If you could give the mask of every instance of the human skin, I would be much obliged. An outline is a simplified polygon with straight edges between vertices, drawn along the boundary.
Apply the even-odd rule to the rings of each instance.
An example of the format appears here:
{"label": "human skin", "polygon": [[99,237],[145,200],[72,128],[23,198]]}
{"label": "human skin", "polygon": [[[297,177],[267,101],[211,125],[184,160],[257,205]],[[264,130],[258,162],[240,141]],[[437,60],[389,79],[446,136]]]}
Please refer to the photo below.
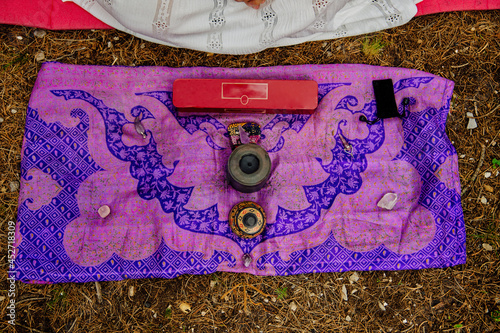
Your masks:
{"label": "human skin", "polygon": [[255,9],[259,9],[260,5],[264,3],[266,1],[264,0],[234,0],[238,2],[243,2],[250,7],[251,7]]}

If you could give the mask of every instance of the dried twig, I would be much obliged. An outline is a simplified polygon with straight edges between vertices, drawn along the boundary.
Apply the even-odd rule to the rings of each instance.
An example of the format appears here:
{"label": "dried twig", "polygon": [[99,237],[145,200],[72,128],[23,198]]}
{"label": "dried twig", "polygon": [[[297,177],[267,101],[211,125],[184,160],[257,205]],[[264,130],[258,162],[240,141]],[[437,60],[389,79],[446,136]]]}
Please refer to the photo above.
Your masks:
{"label": "dried twig", "polygon": [[462,190],[461,195],[464,196],[464,195],[470,188],[474,183],[477,177],[484,162],[485,156],[486,147],[483,143],[479,143],[481,144],[481,153],[479,162],[471,180],[469,184],[469,185]]}

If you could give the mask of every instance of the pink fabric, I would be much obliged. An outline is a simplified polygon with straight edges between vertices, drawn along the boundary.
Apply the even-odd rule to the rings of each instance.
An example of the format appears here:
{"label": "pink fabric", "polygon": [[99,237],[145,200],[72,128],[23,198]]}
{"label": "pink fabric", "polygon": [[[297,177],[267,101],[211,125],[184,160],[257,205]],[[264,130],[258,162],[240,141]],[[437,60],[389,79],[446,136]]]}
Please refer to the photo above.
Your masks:
{"label": "pink fabric", "polygon": [[98,29],[110,29],[110,27],[93,16],[75,4],[70,2],[63,2],[60,0],[0,0],[0,24],[6,24],[19,25],[56,30]]}
{"label": "pink fabric", "polygon": [[434,0],[425,0],[417,4],[418,11],[416,16],[420,16],[425,15],[443,12],[459,11],[474,10],[487,10],[500,9],[500,0]]}

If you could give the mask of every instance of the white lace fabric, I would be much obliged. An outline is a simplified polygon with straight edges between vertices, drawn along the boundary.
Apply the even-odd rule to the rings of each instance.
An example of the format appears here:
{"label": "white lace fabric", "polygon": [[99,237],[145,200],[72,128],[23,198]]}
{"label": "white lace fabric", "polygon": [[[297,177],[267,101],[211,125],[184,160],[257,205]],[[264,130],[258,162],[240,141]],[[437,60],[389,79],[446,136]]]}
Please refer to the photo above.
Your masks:
{"label": "white lace fabric", "polygon": [[72,0],[77,4],[102,21],[118,29],[150,41],[171,46],[210,52],[230,54],[246,54],[258,52],[267,48],[298,44],[308,41],[331,39],[362,34],[394,27],[407,23],[417,12],[416,4],[420,0],[269,0],[258,10],[253,9],[242,3],[230,0]]}

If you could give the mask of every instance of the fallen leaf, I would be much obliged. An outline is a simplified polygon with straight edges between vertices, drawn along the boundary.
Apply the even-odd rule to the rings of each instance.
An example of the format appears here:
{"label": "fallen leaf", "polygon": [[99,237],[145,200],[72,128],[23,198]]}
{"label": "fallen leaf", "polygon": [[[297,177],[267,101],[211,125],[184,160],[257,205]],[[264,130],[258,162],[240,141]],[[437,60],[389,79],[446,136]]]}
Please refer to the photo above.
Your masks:
{"label": "fallen leaf", "polygon": [[188,313],[191,312],[191,307],[188,303],[182,302],[181,302],[179,306],[179,307],[184,313]]}
{"label": "fallen leaf", "polygon": [[493,248],[490,244],[484,243],[483,242],[482,247],[487,251],[493,251]]}
{"label": "fallen leaf", "polygon": [[493,187],[490,186],[485,184],[484,187],[484,189],[488,192],[492,193],[494,191]]}
{"label": "fallen leaf", "polygon": [[359,280],[359,276],[355,271],[351,276],[350,274],[349,280],[352,285],[353,283],[358,281]]}
{"label": "fallen leaf", "polygon": [[97,281],[95,281],[96,292],[97,294],[98,302],[101,303],[102,303],[102,297],[101,286],[99,282]]}
{"label": "fallen leaf", "polygon": [[348,299],[347,293],[347,289],[345,285],[342,285],[341,294],[342,299],[345,301],[349,300]]}

